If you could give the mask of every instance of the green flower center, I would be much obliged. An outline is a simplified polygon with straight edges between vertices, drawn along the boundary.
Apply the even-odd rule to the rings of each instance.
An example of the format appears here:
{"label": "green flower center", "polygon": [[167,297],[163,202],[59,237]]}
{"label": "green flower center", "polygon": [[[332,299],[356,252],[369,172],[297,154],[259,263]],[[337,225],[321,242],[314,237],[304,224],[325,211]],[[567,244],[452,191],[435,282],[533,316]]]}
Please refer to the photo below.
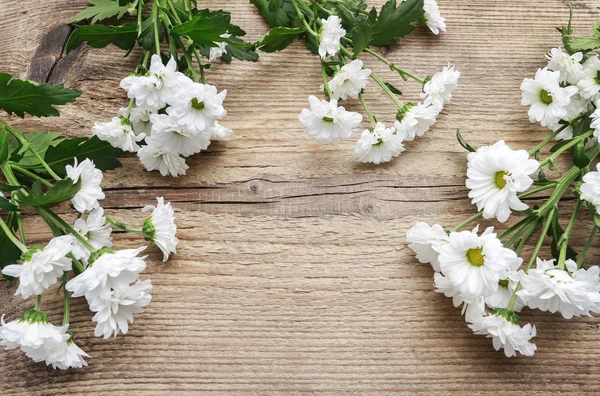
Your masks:
{"label": "green flower center", "polygon": [[21,258],[21,262],[24,263],[32,260],[33,255],[37,252],[39,252],[43,250],[43,248],[38,246],[31,246],[27,251],[22,254]]}
{"label": "green flower center", "polygon": [[407,103],[400,109],[396,115],[396,119],[399,121],[402,121],[408,111],[410,111],[410,109],[414,107],[414,104],[410,103]]}
{"label": "green flower center", "polygon": [[509,281],[507,280],[500,280],[498,283],[500,287],[507,288],[508,288],[509,284]]}
{"label": "green flower center", "polygon": [[196,110],[202,110],[206,107],[205,106],[204,102],[200,102],[197,98],[193,98],[191,102],[191,106]]}
{"label": "green flower center", "polygon": [[155,226],[153,225],[152,218],[148,217],[144,222],[142,230],[142,234],[145,240],[150,241],[154,241],[155,236],[156,232]]}
{"label": "green flower center", "polygon": [[496,185],[499,189],[503,189],[506,185],[506,181],[504,177],[507,175],[507,172],[503,171],[499,171],[497,172],[496,172],[494,177],[494,181]]}
{"label": "green flower center", "polygon": [[544,104],[548,105],[552,103],[553,101],[553,99],[549,92],[545,90],[541,90],[540,95],[540,99]]}
{"label": "green flower center", "polygon": [[26,310],[22,315],[20,319],[20,323],[24,321],[30,323],[48,323],[48,318],[46,313],[40,311],[32,310]]}
{"label": "green flower center", "polygon": [[91,267],[95,261],[99,258],[104,254],[109,253],[114,253],[114,249],[113,251],[112,249],[107,247],[104,247],[91,253],[88,261],[89,265],[87,266]]}
{"label": "green flower center", "polygon": [[481,248],[474,248],[468,250],[466,255],[468,260],[470,264],[476,267],[480,267],[485,264],[484,263],[484,256]]}
{"label": "green flower center", "polygon": [[333,123],[334,121],[334,119],[330,117],[329,117],[326,116],[322,118],[323,122],[329,123]]}

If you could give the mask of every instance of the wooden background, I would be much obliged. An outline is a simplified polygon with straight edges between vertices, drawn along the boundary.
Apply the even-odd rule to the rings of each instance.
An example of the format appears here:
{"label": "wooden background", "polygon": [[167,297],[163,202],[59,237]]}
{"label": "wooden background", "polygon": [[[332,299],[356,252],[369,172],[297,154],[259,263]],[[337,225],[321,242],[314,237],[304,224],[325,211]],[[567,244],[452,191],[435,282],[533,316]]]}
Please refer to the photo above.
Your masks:
{"label": "wooden background", "polygon": [[[123,168],[105,175],[105,207],[110,215],[133,223],[143,218],[139,209],[161,195],[175,205],[181,243],[178,254],[165,264],[156,248],[151,249],[150,264],[144,276],[154,281],[153,300],[146,313],[137,316],[129,334],[107,341],[93,337],[92,315],[80,298],[73,302],[72,323],[79,345],[92,355],[89,368],[60,373],[29,361],[18,351],[0,352],[0,386],[3,394],[157,393],[290,395],[295,394],[412,394],[417,393],[502,394],[600,393],[600,320],[590,318],[567,321],[547,314],[524,312],[523,319],[538,325],[536,357],[509,359],[494,351],[488,339],[473,335],[449,300],[433,292],[431,268],[419,264],[404,242],[406,230],[419,220],[451,226],[473,213],[464,185],[466,154],[454,138],[458,127],[474,145],[490,144],[502,138],[517,149],[531,147],[549,132],[528,122],[525,108],[520,105],[520,82],[544,65],[544,52],[561,42],[555,27],[566,23],[568,14],[563,0],[439,0],[449,31],[438,37],[420,29],[388,52],[394,62],[422,75],[437,71],[450,60],[463,73],[458,91],[432,132],[407,145],[408,151],[388,165],[376,166],[355,164],[350,155],[354,141],[322,146],[311,140],[296,119],[310,94],[317,94],[321,76],[318,61],[298,42],[280,54],[262,54],[259,63],[215,64],[208,74],[209,82],[228,90],[226,125],[237,132],[231,140],[212,145],[209,151],[191,159],[188,175],[178,180],[143,171],[136,158],[125,158]],[[42,81],[61,82],[84,91],[77,103],[62,107],[62,118],[11,120],[22,130],[44,129],[87,136],[94,121],[110,119],[127,102],[118,82],[133,69],[136,57],[123,58],[123,50],[83,48],[68,56],[60,55],[69,30],[65,22],[85,6],[85,1],[0,0],[0,70]],[[268,28],[247,0],[217,1],[201,1],[210,8],[226,8],[254,40]],[[0,281],[0,308],[11,321],[33,302],[11,297],[17,284]],[[597,0],[575,1],[575,27],[588,34],[600,11]],[[372,83],[365,94],[382,121],[393,120],[394,107]],[[43,243],[50,235],[38,218],[28,217],[33,242]],[[57,321],[63,313],[59,297],[46,298],[42,307]],[[137,246],[142,242],[129,235],[118,235],[117,246]],[[397,78],[372,58],[364,57],[371,67],[389,78]],[[580,247],[591,222],[583,218],[575,245]],[[408,97],[416,98],[418,86],[397,81]],[[598,248],[591,254],[589,264],[598,264]]]}

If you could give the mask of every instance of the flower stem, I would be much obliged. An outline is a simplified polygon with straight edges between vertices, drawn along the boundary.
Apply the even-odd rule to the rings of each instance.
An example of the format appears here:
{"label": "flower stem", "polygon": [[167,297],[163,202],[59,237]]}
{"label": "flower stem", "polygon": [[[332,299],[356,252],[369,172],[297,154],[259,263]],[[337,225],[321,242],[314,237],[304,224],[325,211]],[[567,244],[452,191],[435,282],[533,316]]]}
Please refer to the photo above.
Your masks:
{"label": "flower stem", "polygon": [[374,56],[389,67],[392,70],[397,72],[404,78],[409,77],[418,82],[422,84],[424,80],[411,73],[404,70],[396,66],[392,62],[388,60],[380,54],[374,51],[367,47],[363,51],[368,53]]}
{"label": "flower stem", "polygon": [[324,86],[324,91],[328,101],[329,100],[330,100],[332,96],[332,93],[329,87],[327,79],[326,66],[324,62],[321,62],[322,73],[322,77]]}
{"label": "flower stem", "polygon": [[128,227],[123,223],[113,219],[110,217],[105,215],[106,220],[111,224],[120,229],[128,232],[141,233],[144,231],[141,229],[130,228]]}
{"label": "flower stem", "polygon": [[201,57],[199,53],[197,48],[194,46],[192,46],[192,50],[198,63],[200,72],[200,79],[202,84],[205,84],[206,82],[205,74],[203,65],[201,59]]}
{"label": "flower stem", "polygon": [[373,128],[375,128],[377,123],[376,117],[374,115],[364,99],[362,92],[358,94],[358,96],[361,103],[371,123]]}
{"label": "flower stem", "polygon": [[158,25],[158,14],[159,0],[154,0],[152,6],[152,20],[154,28],[155,49],[155,53],[160,56],[161,53],[160,44]]}
{"label": "flower stem", "polygon": [[566,255],[568,247],[568,243],[569,237],[581,207],[581,200],[577,199],[576,205],[574,210],[570,221],[559,241],[560,249],[558,261],[558,268],[563,269],[565,268]]}
{"label": "flower stem", "polygon": [[26,176],[39,181],[48,187],[54,187],[52,186],[54,185],[44,178],[37,175],[32,172],[13,163],[10,163],[10,168],[11,168]]}
{"label": "flower stem", "polygon": [[532,155],[536,152],[540,150],[542,148],[553,139],[561,132],[569,126],[570,126],[570,124],[566,124],[561,127],[548,136],[541,142],[536,146],[533,149],[529,150],[529,154]]}
{"label": "flower stem", "polygon": [[518,195],[519,198],[524,198],[535,194],[539,192],[544,191],[548,189],[556,187],[556,184],[548,184],[541,186],[525,192]]}
{"label": "flower stem", "polygon": [[312,36],[317,37],[318,33],[313,30],[307,22],[304,17],[304,15],[299,8],[296,0],[292,0],[291,2],[295,9],[298,15],[298,16],[304,25],[306,29]]}
{"label": "flower stem", "polygon": [[188,50],[183,43],[179,37],[178,36],[175,40],[177,44],[182,50],[185,59],[189,69],[191,72],[195,82],[197,82],[201,81],[201,80],[194,68],[193,62],[189,54]]}
{"label": "flower stem", "polygon": [[64,308],[63,317],[63,325],[66,325],[70,323],[70,313],[69,296],[68,292],[65,286],[67,279],[66,273],[64,273],[63,276],[63,304]]}
{"label": "flower stem", "polygon": [[483,212],[481,211],[480,211],[460,223],[450,230],[450,232],[456,232],[463,228],[465,226],[472,221],[482,216]]}
{"label": "flower stem", "polygon": [[370,76],[383,90],[394,102],[397,106],[399,110],[403,107],[404,107],[404,103],[398,99],[394,93],[388,88],[384,81],[379,78],[374,72],[371,72]]}
{"label": "flower stem", "polygon": [[584,247],[580,253],[577,262],[577,267],[580,268],[583,266],[583,263],[588,250],[590,248],[596,233],[598,231],[598,227],[594,226],[586,243]]}
{"label": "flower stem", "polygon": [[10,228],[4,221],[1,217],[0,220],[0,227],[4,232],[8,239],[9,238],[12,243],[24,253],[28,250],[26,246],[19,240]]}
{"label": "flower stem", "polygon": [[540,162],[538,169],[540,169],[549,163],[550,163],[560,156],[563,152],[576,145],[576,144],[592,135],[593,131],[589,131],[573,139],[565,145],[561,147],[547,158],[544,161]]}
{"label": "flower stem", "polygon": [[96,251],[96,248],[91,245],[84,237],[71,226],[66,222],[59,216],[50,209],[44,206],[41,206],[36,209],[45,214],[54,221],[56,225],[62,228],[67,232],[71,234],[85,247],[92,252]]}
{"label": "flower stem", "polygon": [[41,308],[41,297],[42,299],[41,293],[40,295],[36,295],[36,304],[35,302],[34,310],[39,312]]}
{"label": "flower stem", "polygon": [[532,221],[530,216],[528,216],[521,220],[501,234],[500,234],[498,238],[502,240],[512,233],[517,229],[518,229],[531,221]]}

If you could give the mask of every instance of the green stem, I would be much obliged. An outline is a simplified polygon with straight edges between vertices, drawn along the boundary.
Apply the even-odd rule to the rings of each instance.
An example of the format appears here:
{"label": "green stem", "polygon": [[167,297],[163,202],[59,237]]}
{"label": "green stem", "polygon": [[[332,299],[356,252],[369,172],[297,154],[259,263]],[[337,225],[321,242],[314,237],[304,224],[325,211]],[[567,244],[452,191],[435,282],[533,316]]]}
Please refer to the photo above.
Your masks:
{"label": "green stem", "polygon": [[160,44],[158,25],[158,12],[159,2],[160,1],[156,0],[153,2],[152,9],[152,20],[154,29],[155,49],[155,53],[160,56],[161,53]]}
{"label": "green stem", "polygon": [[138,0],[137,24],[138,36],[138,37],[141,35],[142,31],[142,24],[143,4],[143,0]]}
{"label": "green stem", "polygon": [[41,295],[36,295],[36,301],[35,305],[34,310],[39,312],[41,308]]}
{"label": "green stem", "polygon": [[110,217],[105,215],[106,220],[111,224],[116,227],[127,232],[141,233],[144,231],[141,229],[129,228],[123,223],[115,220]]}
{"label": "green stem", "polygon": [[550,163],[560,156],[563,152],[576,145],[576,144],[592,135],[593,131],[589,131],[573,139],[559,149],[548,157],[544,161],[540,162],[538,169],[540,169],[549,163]]}
{"label": "green stem", "polygon": [[451,229],[450,232],[456,232],[463,228],[465,226],[472,221],[482,216],[483,212],[481,211],[473,215],[468,218]]}
{"label": "green stem", "polygon": [[573,227],[581,207],[581,200],[577,199],[576,205],[574,210],[570,221],[559,241],[560,246],[560,250],[558,262],[558,268],[563,269],[565,268],[566,255],[568,246],[568,241]]}
{"label": "green stem", "polygon": [[373,128],[375,128],[377,123],[377,122],[376,118],[364,99],[362,92],[358,94],[358,96],[361,103],[371,123]]}
{"label": "green stem", "polygon": [[539,217],[543,217],[546,213],[555,207],[555,206],[560,200],[572,182],[578,177],[580,173],[580,169],[577,167],[573,167],[560,179],[561,181],[557,184],[556,188],[553,193],[543,206],[538,209],[539,210],[534,211]]}
{"label": "green stem", "polygon": [[198,49],[194,46],[192,46],[192,50],[198,63],[200,72],[200,79],[202,84],[206,83],[205,73],[200,54],[199,55]]}
{"label": "green stem", "polygon": [[326,70],[326,66],[324,62],[321,62],[322,73],[322,77],[324,86],[324,91],[328,101],[329,100],[330,100],[332,96],[332,93],[329,87],[328,83]]}
{"label": "green stem", "polygon": [[525,192],[518,195],[519,198],[524,198],[535,194],[539,192],[544,191],[548,189],[556,187],[556,184],[547,184],[530,190]]}
{"label": "green stem", "polygon": [[64,273],[63,276],[63,305],[64,309],[63,316],[63,325],[66,325],[70,323],[70,312],[69,299],[69,295],[67,290],[64,284],[66,283],[67,279],[66,273]]}
{"label": "green stem", "polygon": [[596,233],[598,231],[598,227],[594,226],[586,243],[584,247],[580,253],[578,258],[577,263],[578,268],[582,268],[584,260],[588,250],[590,248]]}
{"label": "green stem", "polygon": [[299,8],[297,4],[296,0],[292,0],[291,2],[295,9],[300,19],[309,33],[315,37],[317,37],[318,33],[313,30],[307,22],[304,17],[304,15]]}
{"label": "green stem", "polygon": [[[5,163],[0,167],[8,183],[13,186],[22,187],[16,178],[9,163]],[[15,212],[12,212],[14,217],[16,218],[17,224],[18,230],[19,228],[20,239],[23,244],[26,244],[25,231],[23,226],[22,217],[20,210]],[[20,206],[18,191],[11,191],[11,203],[19,208]],[[20,188],[26,196],[28,194],[24,188]]]}
{"label": "green stem", "polygon": [[531,217],[528,216],[521,220],[501,234],[497,237],[501,240],[505,238],[517,229],[523,226],[531,221]]}
{"label": "green stem", "polygon": [[553,139],[561,132],[569,126],[571,125],[569,124],[565,124],[557,130],[555,131],[544,139],[543,141],[533,148],[533,149],[529,150],[529,154],[532,155],[536,152],[540,150],[542,148]]}
{"label": "green stem", "polygon": [[531,224],[527,230],[521,238],[515,249],[515,253],[518,255],[521,250],[526,242],[528,241],[531,236],[535,231],[538,227],[539,221],[536,221]]}
{"label": "green stem", "polygon": [[195,82],[197,82],[201,81],[201,80],[197,74],[194,67],[193,62],[189,54],[188,50],[183,43],[180,38],[176,37],[175,40],[177,44],[181,48],[188,67],[192,74]]}
{"label": "green stem", "polygon": [[403,108],[404,107],[404,103],[398,99],[394,93],[388,88],[384,81],[379,78],[374,72],[371,72],[370,76],[383,90],[394,102],[397,106],[399,110]]}
{"label": "green stem", "polygon": [[[32,172],[13,163],[10,163],[9,166],[13,169],[24,175],[36,180],[40,181],[40,182],[49,187],[54,187],[52,186],[54,185],[44,178],[37,175]],[[18,185],[20,184],[15,184]]]}
{"label": "green stem", "polygon": [[19,240],[10,228],[4,221],[1,217],[0,220],[0,227],[13,244],[18,248],[24,253],[28,250],[26,246]]}
{"label": "green stem", "polygon": [[37,208],[40,212],[47,214],[49,218],[53,219],[56,225],[62,228],[67,232],[71,234],[85,247],[92,252],[96,251],[96,248],[91,245],[84,237],[71,226],[50,209],[44,206],[41,206]]}
{"label": "green stem", "polygon": [[409,77],[418,82],[422,84],[424,80],[411,73],[404,70],[394,65],[394,63],[388,60],[380,54],[374,51],[367,47],[363,51],[368,53],[374,56],[389,67],[392,70],[398,72],[401,76],[405,76]]}

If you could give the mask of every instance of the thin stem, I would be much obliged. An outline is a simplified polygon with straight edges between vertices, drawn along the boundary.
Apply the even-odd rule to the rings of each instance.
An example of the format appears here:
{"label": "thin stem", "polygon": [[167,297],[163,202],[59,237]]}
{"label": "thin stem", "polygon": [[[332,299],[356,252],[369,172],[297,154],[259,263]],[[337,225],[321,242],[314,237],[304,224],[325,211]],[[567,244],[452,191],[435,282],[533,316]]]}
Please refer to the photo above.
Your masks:
{"label": "thin stem", "polygon": [[200,54],[199,53],[198,49],[194,46],[192,46],[192,50],[198,63],[200,72],[200,79],[202,84],[206,83],[205,73]]}
{"label": "thin stem", "polygon": [[45,169],[54,179],[58,181],[62,180],[51,168],[37,152],[25,138],[21,133],[13,129],[5,123],[0,121],[13,136],[18,140],[19,140],[22,145],[31,152]]}
{"label": "thin stem", "polygon": [[143,4],[143,0],[138,0],[138,6],[137,19],[137,23],[138,37],[141,35],[142,31],[142,24]]}
{"label": "thin stem", "polygon": [[374,56],[389,67],[392,70],[398,72],[401,76],[405,76],[409,77],[418,82],[422,84],[424,80],[411,73],[404,70],[394,65],[394,63],[388,60],[380,54],[374,51],[367,47],[363,51],[368,53]]}
{"label": "thin stem", "polygon": [[525,192],[518,195],[519,198],[524,198],[535,194],[539,192],[544,191],[548,189],[556,187],[556,184],[547,184],[530,190]]}
{"label": "thin stem", "polygon": [[481,211],[473,215],[468,218],[451,229],[450,232],[457,232],[469,223],[478,218],[481,216],[482,216],[483,212]]}
{"label": "thin stem", "polygon": [[54,221],[56,225],[62,228],[67,232],[71,234],[85,247],[92,252],[96,251],[96,248],[89,243],[86,238],[82,236],[82,235],[66,222],[50,209],[44,206],[39,206],[38,210],[48,215]]}
{"label": "thin stem", "polygon": [[584,259],[589,249],[590,248],[596,233],[598,231],[598,227],[594,226],[587,241],[578,258],[577,263],[578,268],[581,268],[583,265]]}
{"label": "thin stem", "polygon": [[15,246],[20,249],[23,253],[27,252],[27,248],[16,236],[10,228],[4,221],[1,217],[0,220],[0,227]]}
{"label": "thin stem", "polygon": [[573,139],[569,142],[560,148],[555,152],[539,164],[539,169],[540,169],[557,158],[565,151],[579,143],[581,141],[587,138],[592,135],[593,131],[589,131]]}
{"label": "thin stem", "polygon": [[64,284],[65,282],[66,284],[67,277],[65,272],[63,275],[63,304],[64,308],[63,317],[63,325],[66,325],[70,323],[70,315],[69,298],[69,294]]}
{"label": "thin stem", "polygon": [[501,240],[505,238],[517,229],[529,222],[531,221],[531,217],[528,216],[521,220],[501,234],[497,237]]}
{"label": "thin stem", "polygon": [[10,163],[9,167],[17,171],[22,174],[40,182],[49,187],[54,187],[52,186],[54,185],[44,178],[37,175],[32,172],[13,163]]}
{"label": "thin stem", "polygon": [[530,225],[528,229],[525,227],[527,230],[521,238],[515,249],[515,253],[518,255],[524,245],[535,231],[538,227],[539,221],[535,221]]}
{"label": "thin stem", "polygon": [[36,301],[35,305],[34,310],[39,312],[41,308],[41,297],[42,299],[41,293],[40,295],[36,295]]}
{"label": "thin stem", "polygon": [[377,122],[376,118],[364,99],[362,92],[358,94],[358,96],[361,103],[371,123],[373,128],[375,128],[377,124]]}
{"label": "thin stem", "polygon": [[329,87],[328,83],[326,70],[326,66],[324,62],[321,62],[322,73],[322,77],[324,86],[324,90],[325,94],[326,95],[328,100],[330,100],[332,96],[332,93]]}
{"label": "thin stem", "polygon": [[558,262],[558,268],[564,269],[565,265],[566,255],[568,247],[568,241],[573,227],[581,207],[581,201],[582,200],[578,199],[570,221],[568,225],[560,239],[559,244],[560,242],[560,250]]}
{"label": "thin stem", "polygon": [[115,220],[110,217],[105,215],[106,220],[111,224],[120,229],[128,232],[141,233],[143,232],[143,230],[139,228],[138,229],[134,228],[130,228],[128,227],[123,223]]}
{"label": "thin stem", "polygon": [[296,0],[292,0],[291,2],[295,9],[300,19],[309,33],[315,37],[317,37],[318,33],[313,30],[307,22],[304,17],[304,15],[299,8],[297,4]]}
{"label": "thin stem", "polygon": [[[28,194],[22,186],[21,186],[13,172],[11,167],[7,162],[0,167],[6,179],[11,185],[15,186],[20,187],[24,194]],[[16,218],[18,230],[19,228],[20,239],[23,244],[26,244],[25,231],[23,226],[22,217],[20,210],[18,211],[12,212],[8,215],[10,216],[11,214]],[[19,208],[20,204],[17,190],[11,192],[11,203]]]}
{"label": "thin stem", "polygon": [[561,132],[565,129],[571,125],[569,124],[565,124],[557,130],[548,136],[541,142],[536,146],[530,150],[529,149],[529,154],[532,155],[536,152],[540,150],[542,148],[553,139]]}
{"label": "thin stem", "polygon": [[394,102],[397,106],[399,110],[403,107],[404,107],[404,103],[398,99],[394,93],[388,88],[384,81],[379,78],[374,72],[371,72],[370,76],[383,90]]}
{"label": "thin stem", "polygon": [[[505,246],[509,247],[517,241],[520,237],[527,229],[528,225],[518,229],[511,237],[511,238],[507,240],[504,244]],[[529,217],[530,222],[535,222],[537,221],[535,217],[533,218]]]}
{"label": "thin stem", "polygon": [[159,36],[158,23],[158,10],[159,2],[160,1],[156,0],[153,2],[152,9],[152,20],[154,28],[155,49],[155,53],[158,55],[162,54],[161,53]]}

